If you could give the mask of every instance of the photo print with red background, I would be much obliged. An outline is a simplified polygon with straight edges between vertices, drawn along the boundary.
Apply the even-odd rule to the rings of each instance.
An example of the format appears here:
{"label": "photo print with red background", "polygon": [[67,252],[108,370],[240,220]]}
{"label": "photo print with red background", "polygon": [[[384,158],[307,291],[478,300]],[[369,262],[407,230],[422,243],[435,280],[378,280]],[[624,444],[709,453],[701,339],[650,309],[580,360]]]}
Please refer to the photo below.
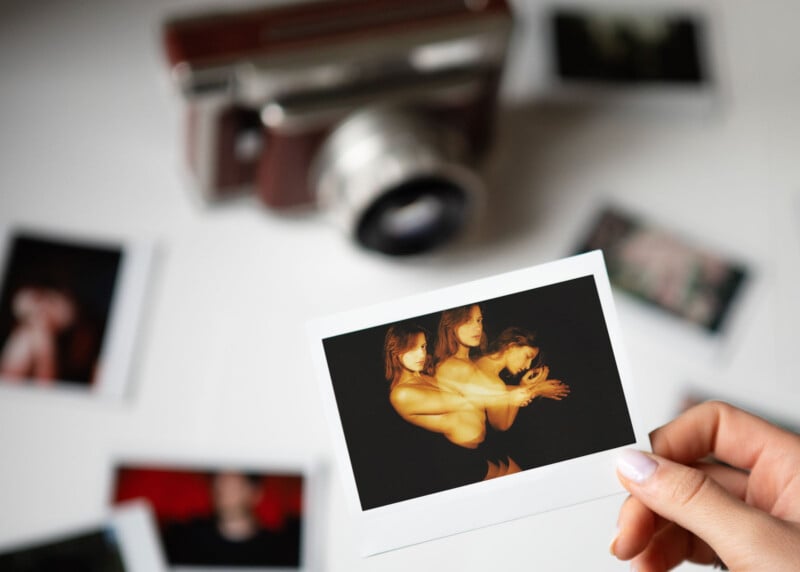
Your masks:
{"label": "photo print with red background", "polygon": [[298,474],[266,473],[227,469],[216,470],[138,466],[121,466],[116,470],[114,504],[142,497],[152,505],[169,565],[192,566],[299,567],[301,563],[301,529],[303,518],[303,476]]}

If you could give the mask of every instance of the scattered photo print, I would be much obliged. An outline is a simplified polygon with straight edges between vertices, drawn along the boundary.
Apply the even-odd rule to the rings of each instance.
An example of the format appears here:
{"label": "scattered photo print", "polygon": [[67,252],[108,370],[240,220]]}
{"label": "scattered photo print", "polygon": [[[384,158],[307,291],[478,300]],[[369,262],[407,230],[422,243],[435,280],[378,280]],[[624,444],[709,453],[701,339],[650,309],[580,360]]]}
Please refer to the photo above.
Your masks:
{"label": "scattered photo print", "polygon": [[165,568],[162,554],[154,533],[152,516],[149,506],[140,502],[124,503],[110,510],[109,516],[89,524],[85,523],[70,530],[62,530],[36,539],[0,547],[0,569],[4,572],[162,572]]}
{"label": "scattered photo print", "polygon": [[20,549],[0,555],[0,569],[9,572],[58,572],[69,571],[92,572],[126,572],[115,533],[110,527],[82,533],[35,546]]}
{"label": "scattered photo print", "polygon": [[564,81],[593,82],[623,85],[648,84],[673,84],[687,86],[703,84],[710,80],[705,60],[704,45],[705,23],[698,15],[683,13],[644,13],[640,10],[619,10],[559,7],[553,10],[550,17],[554,73]]}
{"label": "scattered photo print", "polygon": [[603,251],[611,284],[639,300],[663,310],[713,334],[722,330],[748,274],[745,267],[701,247],[692,244],[668,230],[652,225],[614,208],[603,209],[576,252],[581,252],[599,249]]}
{"label": "scattered photo print", "polygon": [[303,562],[304,474],[255,471],[241,469],[130,465],[124,464],[116,468],[114,479],[114,503],[135,499],[146,499],[153,508],[166,558],[169,565],[196,568],[300,569]]}
{"label": "scattered photo print", "polygon": [[28,231],[3,230],[5,240],[0,267],[0,383],[7,386],[31,386],[81,390],[110,395],[121,395],[125,384],[125,371],[130,357],[132,336],[144,288],[144,280],[150,255],[148,247],[69,238]]}

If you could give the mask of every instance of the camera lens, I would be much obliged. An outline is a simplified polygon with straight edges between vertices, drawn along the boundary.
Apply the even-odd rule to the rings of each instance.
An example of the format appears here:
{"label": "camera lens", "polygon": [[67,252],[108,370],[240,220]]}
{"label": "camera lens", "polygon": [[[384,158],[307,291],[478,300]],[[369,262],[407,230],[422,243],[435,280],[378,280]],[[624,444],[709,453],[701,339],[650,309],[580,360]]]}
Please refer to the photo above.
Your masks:
{"label": "camera lens", "polygon": [[471,220],[482,197],[482,182],[465,164],[467,154],[465,142],[455,130],[418,110],[381,107],[357,111],[334,129],[322,147],[312,170],[319,204],[329,209],[343,226],[365,247],[387,254],[404,255],[425,252],[448,242]]}
{"label": "camera lens", "polygon": [[467,215],[468,201],[463,190],[449,181],[435,177],[421,177],[404,183],[378,197],[362,216],[356,231],[357,239],[367,247],[387,254],[400,255],[427,251],[449,240],[461,227]]}

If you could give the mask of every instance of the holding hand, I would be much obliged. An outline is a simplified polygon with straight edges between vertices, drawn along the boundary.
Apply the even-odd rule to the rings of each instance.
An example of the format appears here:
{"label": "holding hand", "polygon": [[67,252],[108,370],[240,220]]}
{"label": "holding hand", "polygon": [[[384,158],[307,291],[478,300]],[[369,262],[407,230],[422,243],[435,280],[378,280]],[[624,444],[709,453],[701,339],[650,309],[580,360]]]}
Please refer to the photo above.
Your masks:
{"label": "holding hand", "polygon": [[[800,571],[800,436],[778,428],[759,418],[721,402],[708,402],[695,407],[651,434],[653,455],[631,450],[623,452],[618,462],[618,478],[631,495],[622,506],[618,520],[619,532],[611,546],[612,554],[623,560],[633,559],[634,568],[640,572],[669,570],[684,561],[724,564],[731,570]],[[728,465],[700,462],[710,454]]]}

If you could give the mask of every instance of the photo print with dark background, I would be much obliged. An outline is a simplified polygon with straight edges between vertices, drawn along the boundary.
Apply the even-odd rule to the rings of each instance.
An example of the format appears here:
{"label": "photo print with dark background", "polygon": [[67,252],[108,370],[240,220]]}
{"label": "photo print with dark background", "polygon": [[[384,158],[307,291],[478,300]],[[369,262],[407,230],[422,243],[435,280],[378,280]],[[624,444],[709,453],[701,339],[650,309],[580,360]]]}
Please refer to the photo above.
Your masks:
{"label": "photo print with dark background", "polygon": [[[170,565],[266,568],[298,568],[302,563],[303,489],[304,477],[300,474],[267,473],[242,469],[224,469],[120,465],[115,472],[113,502],[118,504],[135,499],[146,499],[152,506],[167,560]],[[228,513],[240,518],[244,510],[252,519],[252,535],[233,538],[225,533],[225,520]]]}
{"label": "photo print with dark background", "polygon": [[[538,398],[520,410],[512,428],[488,436],[526,470],[630,444],[636,440],[594,278],[587,276],[501,297],[477,302],[481,305],[485,330],[490,342],[504,329],[514,325],[535,332],[542,361],[550,367],[550,376],[569,385],[571,393],[561,401]],[[389,383],[384,376],[383,347],[385,334],[390,324],[381,325],[324,339],[323,344],[347,447],[362,508],[367,510],[481,481],[482,475],[474,471],[476,456],[481,457],[484,442],[475,450],[458,447],[444,437],[406,422],[395,411],[389,401]],[[428,346],[431,354],[441,311],[402,320],[422,325],[429,333]]]}
{"label": "photo print with dark background", "polygon": [[[45,237],[24,232],[16,232],[10,237],[0,293],[0,350],[3,364],[0,377],[7,379],[31,379],[39,381],[56,381],[79,386],[90,386],[98,370],[112,302],[118,282],[118,273],[123,254],[121,248]],[[45,334],[54,338],[53,365],[45,368],[36,363],[38,356],[25,339],[28,320],[42,320],[41,315],[57,299],[71,308],[71,315],[57,323],[52,321]],[[38,330],[32,336],[43,335]]]}
{"label": "photo print with dark background", "polygon": [[561,80],[628,85],[651,83],[692,86],[708,83],[710,79],[704,48],[706,29],[705,22],[696,14],[675,12],[669,13],[647,12],[633,8],[628,13],[622,10],[565,8],[555,9],[550,16],[552,47],[554,55],[553,71]]}
{"label": "photo print with dark background", "polygon": [[0,555],[0,570],[8,572],[125,572],[125,568],[114,529],[110,526],[105,528],[79,533],[23,547]]}

